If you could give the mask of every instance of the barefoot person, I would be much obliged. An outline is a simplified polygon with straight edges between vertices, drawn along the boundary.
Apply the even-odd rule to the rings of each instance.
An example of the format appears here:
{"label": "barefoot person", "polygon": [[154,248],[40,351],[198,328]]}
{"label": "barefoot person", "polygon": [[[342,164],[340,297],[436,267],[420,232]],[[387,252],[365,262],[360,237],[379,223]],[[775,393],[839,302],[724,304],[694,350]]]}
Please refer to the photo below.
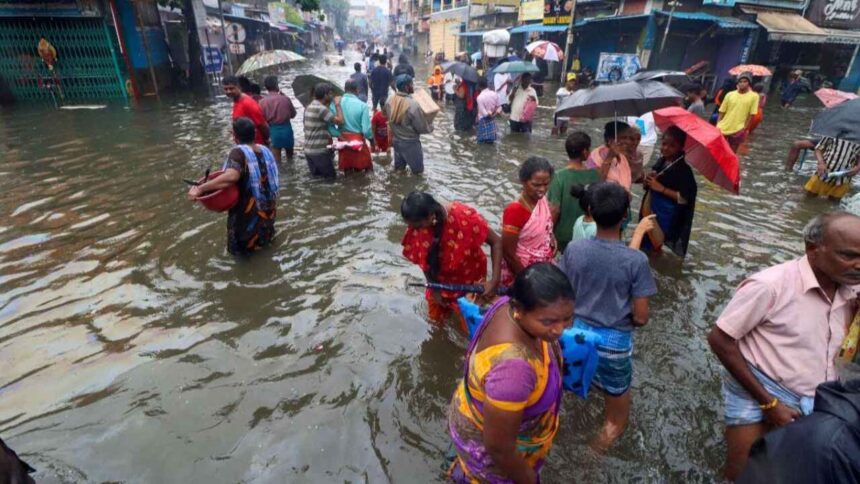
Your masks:
{"label": "barefoot person", "polygon": [[574,296],[570,284],[562,271],[550,263],[537,263],[524,270],[516,277],[509,296],[500,298],[489,308],[467,352],[464,371],[448,410],[448,428],[457,456],[448,476],[456,483],[540,483],[540,471],[548,455],[559,426],[559,409],[562,395],[561,376],[561,353],[557,341],[573,316]]}
{"label": "barefoot person", "polygon": [[719,107],[719,114],[717,127],[727,140],[732,149],[736,152],[747,136],[753,117],[758,113],[759,99],[758,94],[751,90],[752,75],[748,73],[739,74],[736,91],[728,92]]}
{"label": "barefoot person", "polygon": [[235,184],[239,190],[239,200],[228,213],[227,226],[228,230],[227,247],[230,254],[237,255],[246,255],[259,250],[270,243],[275,233],[274,225],[279,187],[277,163],[268,147],[254,143],[255,133],[255,125],[250,119],[242,117],[233,122],[233,135],[237,146],[232,149],[224,165],[222,174],[198,186],[191,187],[188,193],[189,200],[195,200],[207,194]]}
{"label": "barefoot person", "polygon": [[833,212],[814,217],[803,230],[807,255],[761,271],[742,282],[707,337],[710,347],[725,368],[722,384],[725,414],[727,452],[724,473],[727,480],[734,481],[743,470],[752,444],[771,429],[782,426],[811,411],[816,387],[823,382],[836,379],[835,359],[854,313],[855,286],[860,284],[860,217],[842,212]]}
{"label": "barefoot person", "polygon": [[387,101],[384,112],[389,124],[393,141],[394,155],[394,169],[399,170],[405,170],[407,165],[414,175],[424,172],[424,164],[423,149],[420,139],[421,134],[428,134],[433,131],[433,127],[426,117],[418,102],[412,96],[414,90],[413,79],[407,74],[400,74],[395,81],[397,94]]}
{"label": "barefoot person", "polygon": [[371,152],[367,143],[373,143],[373,135],[371,127],[371,119],[368,105],[358,97],[358,87],[355,81],[351,79],[346,81],[344,89],[345,93],[341,100],[341,109],[343,117],[343,122],[341,126],[341,133],[339,139],[346,142],[361,142],[359,149],[348,147],[340,150],[338,158],[338,168],[344,172],[352,170],[358,171],[367,170],[373,170]]}

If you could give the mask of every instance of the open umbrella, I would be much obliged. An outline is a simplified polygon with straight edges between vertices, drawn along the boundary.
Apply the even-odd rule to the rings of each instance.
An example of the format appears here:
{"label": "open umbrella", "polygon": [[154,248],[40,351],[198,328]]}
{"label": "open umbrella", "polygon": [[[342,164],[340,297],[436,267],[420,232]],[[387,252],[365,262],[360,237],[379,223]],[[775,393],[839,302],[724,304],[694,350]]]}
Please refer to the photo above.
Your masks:
{"label": "open umbrella", "polygon": [[738,158],[720,131],[697,115],[680,107],[674,106],[653,111],[654,121],[663,132],[673,125],[688,134],[684,148],[686,161],[708,179],[723,188],[735,194],[739,194],[740,172]]}
{"label": "open umbrella", "polygon": [[476,69],[473,67],[463,62],[456,61],[454,62],[447,62],[442,64],[443,72],[450,72],[469,82],[477,83],[480,77]]}
{"label": "open umbrella", "polygon": [[283,65],[305,61],[307,59],[294,52],[285,50],[271,50],[261,52],[250,57],[242,64],[236,74],[239,75],[247,74],[254,71],[276,66]]}
{"label": "open umbrella", "polygon": [[682,71],[656,70],[650,71],[642,71],[632,76],[629,80],[638,82],[647,81],[660,81],[674,86],[678,86],[687,84],[691,81],[689,75]]}
{"label": "open umbrella", "polygon": [[495,68],[493,72],[497,74],[507,73],[512,74],[533,73],[541,71],[537,66],[530,62],[522,61],[512,61],[503,63]]}
{"label": "open umbrella", "polygon": [[564,50],[555,43],[544,40],[538,40],[527,45],[526,49],[533,57],[540,58],[546,61],[560,61],[564,59]]}
{"label": "open umbrella", "polygon": [[645,113],[665,107],[679,105],[684,96],[681,92],[666,84],[654,81],[645,81],[641,82],[626,82],[615,84],[605,84],[589,89],[578,90],[563,100],[556,110],[557,116],[570,117],[594,118],[625,116],[640,116]]}
{"label": "open umbrella", "polygon": [[831,108],[843,102],[855,99],[858,97],[856,94],[829,88],[821,88],[814,93],[817,98],[824,104],[826,108]]}
{"label": "open umbrella", "polygon": [[772,75],[772,72],[766,67],[760,65],[750,64],[742,64],[732,68],[727,72],[731,75],[736,76],[748,72],[755,76],[766,77]]}
{"label": "open umbrella", "polygon": [[817,136],[826,136],[844,140],[856,143],[860,143],[860,112],[860,98],[843,102],[829,109],[824,110],[815,117],[810,128],[810,134]]}
{"label": "open umbrella", "polygon": [[313,99],[313,90],[316,85],[322,83],[327,83],[333,86],[335,95],[339,96],[343,95],[343,90],[335,83],[322,77],[310,74],[296,76],[292,84],[292,87],[296,98],[306,107],[310,104]]}

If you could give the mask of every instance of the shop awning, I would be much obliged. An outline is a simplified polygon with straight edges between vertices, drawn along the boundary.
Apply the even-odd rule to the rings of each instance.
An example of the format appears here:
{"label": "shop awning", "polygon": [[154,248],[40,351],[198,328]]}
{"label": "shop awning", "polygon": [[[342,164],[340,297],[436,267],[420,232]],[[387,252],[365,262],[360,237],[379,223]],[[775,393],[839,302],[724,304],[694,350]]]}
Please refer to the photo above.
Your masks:
{"label": "shop awning", "polygon": [[[679,12],[677,11],[671,14],[676,19],[709,22],[716,23],[720,29],[757,29],[758,25],[754,23],[731,17],[726,17],[718,16],[702,12]],[[671,13],[664,11],[657,11],[658,14],[667,16]]]}
{"label": "shop awning", "polygon": [[224,14],[225,21],[233,22],[244,23],[248,25],[256,24],[258,26],[263,27],[261,26],[269,27],[268,21],[242,16],[240,16],[229,14]]}
{"label": "shop awning", "polygon": [[544,25],[540,23],[534,23],[532,24],[527,24],[511,28],[510,31],[511,34],[515,34],[537,32],[562,32],[567,30],[567,25]]}
{"label": "shop awning", "polygon": [[485,31],[471,31],[467,32],[459,32],[454,35],[456,35],[462,37],[481,37],[487,32]]}
{"label": "shop awning", "polygon": [[581,27],[590,24],[602,22],[615,21],[622,21],[638,19],[644,19],[650,17],[650,14],[633,14],[635,15],[615,16],[610,16],[596,17],[588,18],[576,21],[575,27]]}
{"label": "shop awning", "polygon": [[860,44],[860,31],[854,30],[828,29],[823,29],[827,35],[827,43],[848,44],[855,45]]}
{"label": "shop awning", "polygon": [[769,40],[802,43],[824,43],[828,40],[826,32],[798,14],[793,13],[751,9],[746,7],[741,7],[744,12],[756,15],[756,22],[767,30]]}

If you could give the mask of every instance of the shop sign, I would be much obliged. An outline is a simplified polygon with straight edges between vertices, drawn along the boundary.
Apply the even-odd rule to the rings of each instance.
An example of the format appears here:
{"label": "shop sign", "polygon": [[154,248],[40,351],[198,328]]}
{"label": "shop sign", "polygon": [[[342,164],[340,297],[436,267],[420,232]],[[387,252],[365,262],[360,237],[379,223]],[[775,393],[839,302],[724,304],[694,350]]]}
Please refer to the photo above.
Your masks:
{"label": "shop sign", "polygon": [[230,42],[229,47],[230,52],[234,54],[239,55],[245,54],[246,50],[245,49],[245,45],[240,43],[231,43]]}
{"label": "shop sign", "polygon": [[519,17],[518,19],[520,22],[536,20],[540,20],[543,18],[544,10],[544,0],[532,0],[528,1],[524,1],[520,4],[519,13]]}
{"label": "shop sign", "polygon": [[856,29],[860,28],[860,0],[813,0],[808,13],[809,20],[821,27],[847,29]]}
{"label": "shop sign", "polygon": [[641,65],[640,60],[637,54],[619,53],[604,53],[600,54],[597,71],[595,78],[597,81],[610,82],[616,82],[628,79],[640,70]]}
{"label": "shop sign", "polygon": [[573,4],[573,0],[544,0],[543,25],[569,25],[571,18],[571,11]]}

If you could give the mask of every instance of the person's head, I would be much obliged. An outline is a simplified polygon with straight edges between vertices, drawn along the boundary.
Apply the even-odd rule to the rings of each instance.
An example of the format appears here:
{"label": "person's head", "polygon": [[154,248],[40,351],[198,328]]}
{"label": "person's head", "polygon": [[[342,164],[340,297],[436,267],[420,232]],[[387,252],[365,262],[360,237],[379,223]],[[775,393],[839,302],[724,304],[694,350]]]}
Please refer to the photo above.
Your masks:
{"label": "person's head", "polygon": [[569,280],[561,269],[549,262],[540,262],[529,266],[517,275],[510,290],[512,317],[522,330],[532,337],[551,342],[557,340],[567,326],[569,326],[574,314],[574,293]]}
{"label": "person's head", "polygon": [[570,72],[566,76],[565,86],[567,90],[571,91],[575,89],[577,84],[577,78],[575,73]]}
{"label": "person's head", "polygon": [[628,157],[633,156],[637,151],[641,138],[641,132],[637,126],[630,126],[626,130],[619,132],[619,143],[624,150]]}
{"label": "person's head", "polygon": [[264,87],[270,92],[275,92],[279,91],[278,79],[277,76],[271,75],[264,78]]}
{"label": "person's head", "polygon": [[239,76],[238,78],[239,86],[242,92],[247,94],[251,94],[252,84],[249,78],[245,76]]}
{"label": "person's head", "polygon": [[619,227],[628,212],[630,203],[627,191],[619,183],[611,182],[600,182],[589,185],[587,193],[589,205],[589,213],[599,228],[610,228]]}
{"label": "person's head", "polygon": [[591,148],[591,139],[585,132],[577,131],[569,134],[566,139],[565,144],[565,148],[567,155],[570,160],[584,160],[588,158]]}
{"label": "person's head", "polygon": [[604,140],[607,145],[615,144],[618,139],[622,133],[631,127],[626,123],[617,121],[611,121],[606,123],[604,127]]}
{"label": "person's head", "polygon": [[377,53],[373,53],[370,57],[371,62],[371,66],[372,68],[372,64],[378,62],[378,55]]}
{"label": "person's head", "polygon": [[752,75],[748,73],[743,73],[738,76],[737,83],[736,87],[738,92],[743,93],[749,91],[752,81]]}
{"label": "person's head", "polygon": [[702,87],[698,84],[691,84],[686,87],[686,94],[689,100],[693,102],[698,101],[701,97],[701,93]]}
{"label": "person's head", "polygon": [[670,126],[664,133],[660,147],[660,155],[666,160],[673,161],[683,154],[687,136],[685,132],[675,126]]}
{"label": "person's head", "polygon": [[345,82],[344,87],[344,91],[347,93],[353,94],[357,94],[358,90],[358,88],[357,84],[354,80],[350,79]]}
{"label": "person's head", "polygon": [[237,144],[250,144],[254,142],[255,138],[255,125],[248,117],[240,117],[233,121],[232,130],[234,139]]}
{"label": "person's head", "polygon": [[531,73],[523,73],[521,77],[520,81],[522,88],[528,88],[530,85],[532,81],[532,77]]}
{"label": "person's head", "polygon": [[398,63],[401,64],[409,64],[409,62],[408,58],[405,53],[401,53],[398,59]]}
{"label": "person's head", "polygon": [[400,208],[402,217],[409,227],[416,230],[427,229],[433,231],[433,239],[428,251],[427,259],[429,278],[435,281],[439,271],[439,246],[446,222],[446,213],[444,207],[429,193],[418,191],[413,191],[404,198]]}
{"label": "person's head", "polygon": [[354,64],[354,69],[356,73],[360,73],[362,68],[362,67],[361,63],[357,62],[355,63]]}
{"label": "person's head", "polygon": [[261,95],[261,89],[260,85],[256,83],[252,83],[250,90],[250,94],[255,95]]}
{"label": "person's head", "polygon": [[478,80],[477,85],[478,91],[480,91],[488,88],[488,82],[486,78],[481,76]]}
{"label": "person's head", "polygon": [[519,179],[523,186],[523,193],[529,198],[533,200],[538,200],[546,194],[554,172],[552,164],[545,158],[536,156],[528,157],[521,165],[518,173]]}
{"label": "person's head", "polygon": [[590,205],[588,195],[588,191],[589,185],[577,184],[573,184],[570,189],[570,195],[578,200],[579,206],[584,214],[590,214]]}
{"label": "person's head", "polygon": [[317,84],[314,88],[313,93],[314,99],[318,101],[322,104],[326,106],[331,103],[332,99],[333,87],[329,83],[323,82]]}
{"label": "person's head", "polygon": [[860,217],[843,211],[835,211],[815,216],[805,227],[803,233],[808,260],[817,276],[823,276],[838,284],[851,285],[860,285]]}
{"label": "person's head", "polygon": [[225,76],[222,81],[222,83],[225,95],[235,101],[241,96],[242,92],[240,87],[238,78],[234,76]]}
{"label": "person's head", "polygon": [[443,70],[441,66],[437,65],[435,66],[434,67],[434,74],[437,75],[441,75],[443,74]]}
{"label": "person's head", "polygon": [[401,74],[395,77],[395,87],[398,92],[410,93],[410,94],[414,92],[413,78],[407,74]]}
{"label": "person's head", "polygon": [[754,92],[761,94],[764,90],[764,85],[761,83],[756,83],[752,88]]}
{"label": "person's head", "polygon": [[378,56],[377,60],[380,66],[385,66],[387,62],[387,56],[384,54]]}

